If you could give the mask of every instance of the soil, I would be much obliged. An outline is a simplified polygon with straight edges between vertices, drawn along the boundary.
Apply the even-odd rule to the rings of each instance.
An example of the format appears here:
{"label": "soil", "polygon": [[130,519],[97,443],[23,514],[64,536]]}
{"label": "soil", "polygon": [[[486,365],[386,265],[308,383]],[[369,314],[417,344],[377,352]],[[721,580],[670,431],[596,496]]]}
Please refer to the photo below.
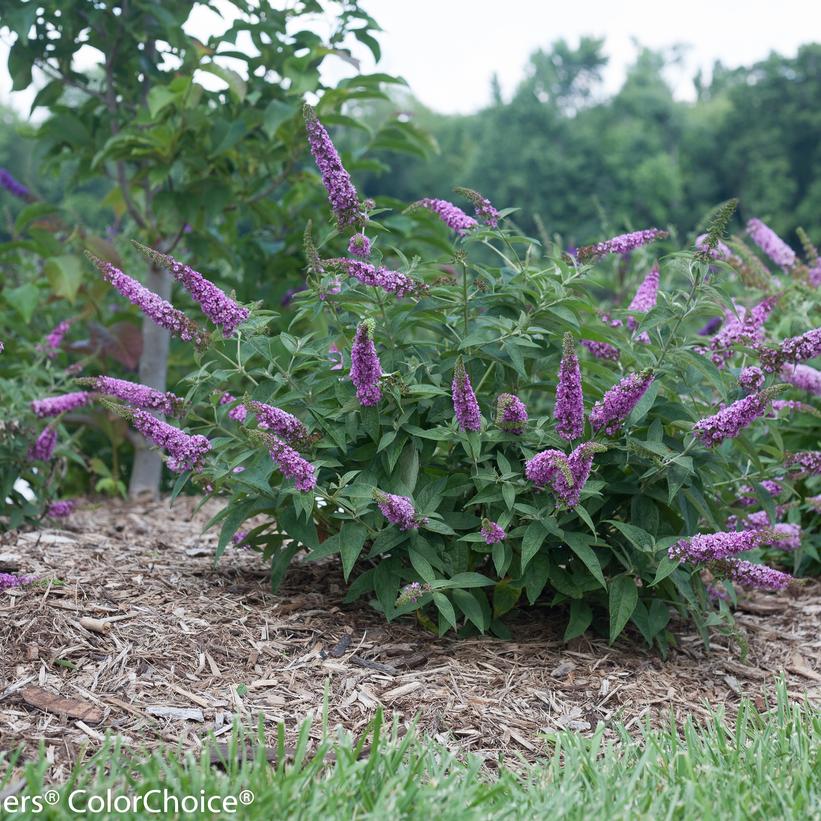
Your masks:
{"label": "soil", "polygon": [[[380,706],[403,726],[417,717],[419,729],[455,750],[476,752],[493,768],[500,757],[532,760],[547,751],[545,735],[563,729],[588,734],[599,724],[621,722],[630,728],[693,716],[700,721],[721,706],[731,720],[743,695],[764,707],[781,675],[792,698],[821,702],[820,581],[808,581],[783,594],[757,594],[741,602],[734,635],[715,634],[709,652],[691,625],[676,625],[677,644],[666,661],[629,634],[610,647],[604,639],[586,636],[566,644],[561,639],[565,620],[546,608],[527,609],[512,623],[513,640],[435,638],[409,616],[391,625],[365,603],[343,604],[344,584],[336,561],[295,562],[278,594],[270,593],[267,568],[258,553],[231,547],[215,565],[216,531],[202,532],[203,525],[220,507],[211,501],[195,514],[195,499],[178,499],[170,509],[167,501],[137,504],[87,501],[62,525],[0,537],[0,569],[36,575],[38,583],[0,593],[0,752],[22,747],[24,757],[35,757],[41,743],[46,748],[51,783],[64,781],[72,764],[98,748],[107,733],[121,736],[125,747],[148,748],[170,742],[198,751],[211,731],[225,740],[235,718],[254,731],[262,714],[272,743],[280,721],[292,738],[306,716],[320,716],[327,687],[329,723],[361,733]],[[322,734],[319,721],[311,731],[316,739]]]}

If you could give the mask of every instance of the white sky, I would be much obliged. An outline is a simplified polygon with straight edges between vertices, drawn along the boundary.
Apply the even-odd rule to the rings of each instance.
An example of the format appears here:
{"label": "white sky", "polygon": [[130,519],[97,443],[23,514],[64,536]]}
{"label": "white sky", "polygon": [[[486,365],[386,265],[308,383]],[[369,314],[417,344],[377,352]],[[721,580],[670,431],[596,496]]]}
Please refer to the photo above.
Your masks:
{"label": "white sky", "polygon": [[[473,112],[489,102],[490,77],[497,72],[505,96],[509,95],[522,77],[529,53],[562,37],[575,45],[581,35],[605,37],[605,51],[610,60],[605,76],[606,91],[616,91],[636,53],[636,42],[658,50],[681,43],[688,46],[683,66],[669,69],[668,79],[679,99],[693,97],[692,77],[700,67],[708,74],[716,58],[731,66],[750,64],[775,51],[792,57],[801,43],[821,41],[821,2],[814,0],[691,0],[685,3],[656,0],[400,0],[363,0],[363,5],[385,30],[379,37],[383,58],[378,70],[404,77],[417,97],[429,107],[442,112]],[[0,101],[26,114],[34,93],[11,93],[6,67],[7,47],[0,42]],[[204,38],[226,26],[217,17],[199,7],[185,29]],[[326,80],[347,75],[353,70],[339,59],[326,59]],[[376,68],[363,45],[352,43],[365,72]],[[315,21],[317,31],[328,30],[327,21]]]}
{"label": "white sky", "polygon": [[363,0],[363,5],[386,32],[380,36],[383,55],[382,70],[403,76],[422,103],[442,112],[472,112],[489,101],[490,76],[497,71],[506,97],[520,81],[530,52],[563,37],[575,45],[581,35],[605,37],[605,51],[611,60],[604,78],[609,91],[617,90],[637,51],[632,40],[656,49],[680,43],[690,45],[684,69],[671,72],[668,78],[679,98],[693,97],[692,78],[699,67],[709,72],[716,58],[730,66],[745,65],[764,58],[773,50],[791,56],[806,42],[821,41],[821,2],[815,0],[640,0],[442,0]]}

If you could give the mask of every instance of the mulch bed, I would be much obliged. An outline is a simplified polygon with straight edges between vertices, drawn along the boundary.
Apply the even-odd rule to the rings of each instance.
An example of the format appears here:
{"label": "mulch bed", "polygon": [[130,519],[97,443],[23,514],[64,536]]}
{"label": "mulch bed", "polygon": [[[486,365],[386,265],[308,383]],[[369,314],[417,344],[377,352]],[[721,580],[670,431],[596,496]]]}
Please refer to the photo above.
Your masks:
{"label": "mulch bed", "polygon": [[22,746],[31,757],[45,744],[52,782],[64,780],[73,762],[97,748],[107,733],[121,735],[125,746],[146,747],[172,742],[197,751],[211,730],[224,740],[235,717],[253,729],[262,713],[272,742],[280,721],[292,737],[306,715],[320,715],[327,686],[330,724],[361,732],[380,705],[406,725],[417,715],[420,729],[454,749],[476,752],[492,766],[499,756],[534,758],[546,750],[543,735],[563,728],[589,734],[598,722],[661,723],[670,716],[703,718],[720,705],[732,717],[743,694],[762,705],[778,676],[784,675],[791,697],[821,702],[821,641],[818,634],[821,582],[811,581],[784,595],[761,594],[746,600],[738,613],[735,636],[716,635],[709,653],[690,626],[678,626],[678,646],[665,662],[629,635],[612,646],[594,636],[563,643],[563,625],[545,608],[527,610],[512,624],[513,640],[435,638],[409,617],[391,625],[365,604],[344,605],[341,572],[336,562],[295,563],[278,595],[270,594],[266,564],[252,551],[231,548],[214,566],[215,532],[201,533],[203,523],[219,508],[211,503],[193,516],[194,500],[180,498],[170,510],[167,503],[87,502],[64,526],[0,537],[0,569],[35,574],[41,583],[0,594],[0,751]]}

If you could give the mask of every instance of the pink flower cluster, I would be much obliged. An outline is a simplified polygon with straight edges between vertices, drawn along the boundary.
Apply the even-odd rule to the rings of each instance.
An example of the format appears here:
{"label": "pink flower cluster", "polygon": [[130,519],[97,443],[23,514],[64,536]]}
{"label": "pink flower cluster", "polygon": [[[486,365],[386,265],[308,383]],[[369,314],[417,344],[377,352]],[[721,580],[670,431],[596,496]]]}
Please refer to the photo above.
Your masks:
{"label": "pink flower cluster", "polygon": [[53,358],[57,353],[62,343],[64,337],[71,327],[72,320],[63,320],[46,336],[45,345],[41,348],[49,358]]}
{"label": "pink flower cluster", "polygon": [[362,260],[336,258],[328,261],[328,264],[335,264],[341,266],[347,274],[364,284],[379,288],[394,295],[399,299],[418,291],[421,287],[419,283],[401,272],[393,271],[383,267],[377,267]]}
{"label": "pink flower cluster", "polygon": [[478,402],[472,387],[469,375],[460,356],[456,362],[452,384],[452,400],[457,424],[462,431],[475,432],[481,429],[481,416]]}
{"label": "pink flower cluster", "polygon": [[524,431],[528,418],[527,409],[524,403],[515,395],[508,393],[503,393],[497,398],[495,423],[501,430],[520,436]]}
{"label": "pink flower cluster", "polygon": [[259,401],[252,401],[248,402],[248,408],[254,412],[260,429],[269,431],[290,444],[295,444],[307,440],[309,436],[306,426],[295,416],[281,409]]}
{"label": "pink flower cluster", "polygon": [[785,462],[786,466],[792,469],[793,476],[800,477],[821,475],[821,451],[803,451],[787,455]]}
{"label": "pink flower cluster", "polygon": [[821,354],[821,327],[809,331],[799,336],[792,337],[784,340],[777,349],[762,347],[758,350],[762,367],[767,373],[773,373],[779,370],[785,362],[798,362],[813,359]]}
{"label": "pink flower cluster", "polygon": [[463,235],[478,225],[477,221],[468,215],[457,206],[450,202],[442,199],[424,198],[415,203],[412,207],[422,207],[435,213],[448,227],[459,235]]}
{"label": "pink flower cluster", "polygon": [[19,576],[2,572],[0,572],[0,591],[20,587],[29,584],[34,580],[34,576]]}
{"label": "pink flower cluster", "polygon": [[354,224],[361,219],[362,211],[357,192],[349,174],[344,167],[337,151],[327,131],[318,119],[314,110],[306,104],[304,111],[306,127],[310,149],[320,173],[322,180],[327,192],[329,201],[339,224],[340,228]]}
{"label": "pink flower cluster", "polygon": [[668,236],[667,232],[655,228],[651,228],[619,235],[610,239],[588,246],[579,249],[578,254],[579,259],[598,257],[613,253],[626,254],[637,248]]}
{"label": "pink flower cluster", "polygon": [[677,542],[668,549],[668,556],[674,560],[683,560],[691,563],[700,564],[712,561],[724,559],[756,548],[765,542],[766,535],[761,530],[751,529],[752,530],[718,532],[710,534],[698,534],[690,538],[682,539]]}
{"label": "pink flower cluster", "polygon": [[67,518],[73,513],[76,508],[76,502],[73,500],[60,500],[51,503],[46,512],[46,516],[50,518]]}
{"label": "pink flower cluster", "polygon": [[58,439],[57,431],[50,425],[43,429],[32,446],[28,449],[27,458],[31,461],[47,461],[51,459]]}
{"label": "pink flower cluster", "polygon": [[[646,313],[656,307],[658,294],[660,273],[656,263],[640,285],[633,299],[628,307],[629,312]],[[639,323],[634,316],[628,316],[626,322],[629,329],[634,332]],[[645,331],[635,339],[645,344],[649,343],[649,335]]]}
{"label": "pink flower cluster", "polygon": [[769,390],[749,394],[743,398],[722,409],[716,414],[702,419],[694,424],[693,433],[705,446],[714,447],[721,444],[725,439],[733,438],[753,422],[765,414],[771,401]]}
{"label": "pink flower cluster", "polygon": [[362,406],[375,406],[380,400],[382,395],[380,386],[381,370],[381,365],[373,342],[374,326],[373,320],[368,319],[361,323],[357,328],[351,352],[351,365],[350,374],[351,380],[356,388],[357,398]]}
{"label": "pink flower cluster", "polygon": [[87,256],[98,268],[104,277],[120,294],[137,307],[157,325],[186,341],[192,341],[199,347],[204,347],[207,343],[207,335],[182,312],[175,308],[167,301],[118,269],[111,263],[86,252]]}
{"label": "pink flower cluster", "polygon": [[736,306],[736,311],[726,311],[722,328],[710,341],[711,355],[712,360],[717,367],[722,367],[726,361],[730,359],[733,353],[733,345],[745,345],[753,347],[760,343],[764,337],[763,326],[777,301],[777,295],[765,299],[749,310],[742,306]]}
{"label": "pink flower cluster", "polygon": [[503,541],[508,537],[504,529],[498,523],[485,518],[482,520],[481,529],[481,534],[488,545],[492,545]]}
{"label": "pink flower cluster", "polygon": [[622,424],[653,382],[654,376],[650,370],[632,374],[624,378],[607,392],[600,401],[596,402],[590,414],[590,422],[594,431],[604,430],[608,436],[614,436],[620,429]]}
{"label": "pink flower cluster", "polygon": [[795,387],[800,390],[816,396],[821,396],[821,371],[810,366],[798,364],[785,364],[781,369],[780,374],[781,378]]}
{"label": "pink flower cluster", "polygon": [[180,416],[183,409],[183,400],[170,392],[162,392],[141,384],[107,376],[99,376],[78,381],[91,385],[96,392],[123,400],[133,407],[148,410],[156,410],[170,416]]}
{"label": "pink flower cluster", "polygon": [[711,249],[707,243],[708,235],[705,233],[698,236],[695,241],[695,248],[703,254],[706,254],[713,259],[724,261],[728,261],[735,258],[735,256],[730,248],[720,240],[716,243],[715,247]]}
{"label": "pink flower cluster", "polygon": [[49,397],[38,400],[34,400],[31,404],[32,411],[39,418],[52,417],[70,411],[87,404],[91,397],[91,393],[80,391],[61,395],[62,396]]}
{"label": "pink flower cluster", "polygon": [[743,368],[738,377],[738,385],[748,391],[754,391],[759,389],[763,386],[765,379],[765,374],[761,369],[755,366],[751,366]]}
{"label": "pink flower cluster", "polygon": [[[735,506],[748,507],[757,503],[757,498],[753,495],[754,491],[753,487],[745,484],[740,489],[741,496],[734,502]],[[778,482],[771,480],[764,480],[760,483],[771,496],[778,496],[782,491],[782,487]]]}
{"label": "pink flower cluster", "polygon": [[747,231],[751,238],[771,260],[784,269],[791,269],[796,263],[796,254],[773,230],[759,219],[755,218],[749,220],[747,224]]}
{"label": "pink flower cluster", "polygon": [[266,439],[269,449],[270,456],[282,474],[287,478],[294,479],[295,485],[298,490],[305,492],[313,490],[317,483],[314,467],[295,450],[283,441],[270,434]]}
{"label": "pink flower cluster", "polygon": [[583,396],[580,367],[576,353],[573,338],[570,333],[565,333],[563,340],[563,354],[560,365],[553,416],[556,423],[556,432],[563,440],[570,441],[581,438],[584,428],[584,415]]}
{"label": "pink flower cluster", "polygon": [[582,339],[581,344],[596,358],[611,361],[618,361],[620,355],[619,351],[616,347],[609,343],[591,340]]}
{"label": "pink flower cluster", "polygon": [[154,261],[168,268],[176,280],[181,283],[211,322],[221,329],[225,338],[232,337],[238,326],[249,317],[249,309],[240,305],[217,286],[189,265],[181,263],[171,256],[135,243],[139,249]]}
{"label": "pink flower cluster", "polygon": [[350,238],[348,246],[348,251],[351,255],[359,258],[365,260],[369,258],[371,253],[371,240],[363,233],[355,233]]}
{"label": "pink flower cluster", "polygon": [[525,477],[539,487],[550,486],[557,498],[571,509],[579,503],[581,493],[589,476],[595,452],[605,451],[605,446],[591,442],[579,444],[568,456],[559,450],[549,449],[536,454],[525,464]]}
{"label": "pink flower cluster", "polygon": [[[228,411],[228,418],[241,423],[245,421],[247,417],[247,409],[244,404],[240,403]],[[219,401],[220,405],[230,404],[237,401],[236,397],[225,391],[222,395]]]}
{"label": "pink flower cluster", "polygon": [[188,435],[183,431],[164,422],[147,412],[139,409],[133,412],[132,423],[135,429],[147,439],[168,453],[167,465],[170,470],[180,473],[186,470],[200,470],[205,456],[211,449],[211,444],[207,438],[201,435]]}
{"label": "pink flower cluster", "polygon": [[408,497],[386,493],[376,489],[373,492],[373,497],[377,504],[382,515],[393,525],[404,531],[416,529],[428,519],[420,519],[414,508],[412,500]]}

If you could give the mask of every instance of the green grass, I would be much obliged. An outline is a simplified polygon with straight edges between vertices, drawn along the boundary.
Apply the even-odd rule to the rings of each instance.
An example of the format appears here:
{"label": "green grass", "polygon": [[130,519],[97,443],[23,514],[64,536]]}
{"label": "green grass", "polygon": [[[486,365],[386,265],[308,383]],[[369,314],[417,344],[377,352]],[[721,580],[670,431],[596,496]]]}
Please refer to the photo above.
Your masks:
{"label": "green grass", "polygon": [[[642,730],[632,735],[616,727],[617,739],[604,740],[602,727],[588,740],[568,731],[548,737],[549,755],[537,765],[500,766],[497,774],[472,757],[464,762],[413,732],[399,739],[395,729],[375,721],[368,738],[357,743],[349,736],[330,737],[324,724],[325,739],[312,756],[307,754],[309,725],[303,725],[299,742],[288,763],[273,766],[265,762],[265,752],[248,762],[232,755],[226,773],[210,765],[208,756],[197,757],[168,749],[143,756],[128,755],[113,743],[74,771],[70,783],[60,786],[60,803],[39,813],[29,810],[0,817],[58,819],[77,817],[65,808],[68,792],[87,789],[89,795],[143,795],[150,790],[166,788],[171,795],[238,796],[242,789],[253,791],[255,801],[248,807],[239,806],[235,818],[273,819],[417,819],[547,818],[565,819],[821,819],[821,712],[809,706],[789,703],[782,684],[771,709],[759,713],[751,703],[744,701],[733,729],[717,713],[706,727],[689,723],[662,731]],[[45,794],[43,760],[25,764],[25,784],[17,799]],[[0,760],[0,794],[11,778],[10,763]],[[115,812],[111,818],[157,818],[142,812]],[[372,744],[370,755],[359,756],[366,741]],[[107,815],[90,813],[84,817],[101,818]],[[196,813],[181,817],[213,817]],[[337,759],[324,760],[331,751]],[[240,743],[236,732],[231,744]]]}

